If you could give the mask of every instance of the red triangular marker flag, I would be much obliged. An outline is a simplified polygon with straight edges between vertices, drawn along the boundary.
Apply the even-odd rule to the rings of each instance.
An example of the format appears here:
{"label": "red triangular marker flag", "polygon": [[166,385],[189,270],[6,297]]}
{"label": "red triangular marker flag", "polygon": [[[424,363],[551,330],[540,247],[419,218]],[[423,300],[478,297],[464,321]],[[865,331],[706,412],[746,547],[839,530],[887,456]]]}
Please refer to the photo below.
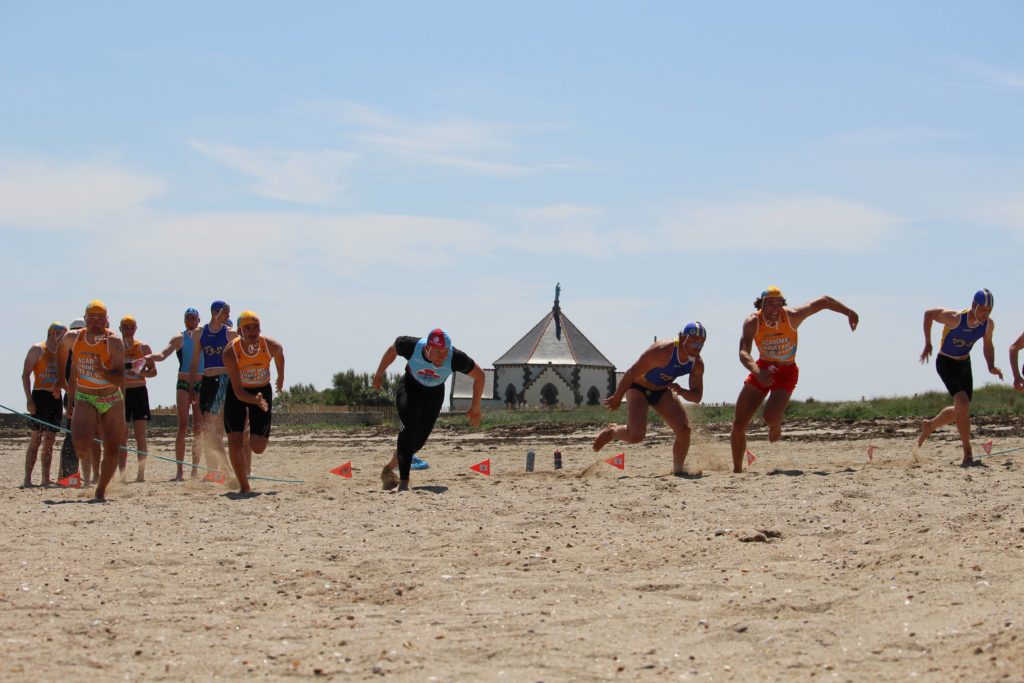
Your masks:
{"label": "red triangular marker flag", "polygon": [[873,455],[876,448],[874,445],[869,445],[867,449],[867,457],[869,462],[873,461]]}
{"label": "red triangular marker flag", "polygon": [[746,451],[747,464],[752,465],[755,461],[757,459],[755,455],[748,449]]}
{"label": "red triangular marker flag", "polygon": [[989,440],[981,445],[986,455],[990,455],[992,452],[993,444],[993,440]]}
{"label": "red triangular marker flag", "polygon": [[479,474],[489,476],[490,474],[490,460],[488,459],[481,462],[471,466],[470,469],[479,473]]}
{"label": "red triangular marker flag", "polygon": [[330,469],[330,473],[340,476],[344,478],[352,478],[352,472],[351,461],[350,461],[331,470]]}
{"label": "red triangular marker flag", "polygon": [[74,473],[58,481],[58,484],[62,486],[74,488],[82,488],[82,483],[80,473]]}
{"label": "red triangular marker flag", "polygon": [[224,474],[218,471],[214,471],[216,472],[211,472],[206,475],[205,480],[213,482],[217,484],[225,484],[225,478]]}
{"label": "red triangular marker flag", "polygon": [[621,470],[624,470],[624,466],[625,458],[624,453],[619,453],[619,454],[605,459],[605,462]]}

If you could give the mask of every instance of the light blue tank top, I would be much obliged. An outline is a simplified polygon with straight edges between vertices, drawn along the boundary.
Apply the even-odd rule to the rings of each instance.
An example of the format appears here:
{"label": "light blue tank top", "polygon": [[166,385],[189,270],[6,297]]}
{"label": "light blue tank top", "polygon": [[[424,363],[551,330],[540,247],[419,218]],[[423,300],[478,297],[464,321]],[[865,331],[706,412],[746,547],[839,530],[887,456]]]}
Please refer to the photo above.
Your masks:
{"label": "light blue tank top", "polygon": [[428,361],[422,356],[428,339],[424,338],[418,341],[411,358],[408,360],[407,367],[412,377],[419,383],[428,387],[441,386],[452,373],[452,360],[453,354],[451,348],[443,364],[439,367]]}
{"label": "light blue tank top", "polygon": [[[182,348],[178,350],[179,366],[179,373],[189,373],[191,362],[194,347],[194,343],[191,334],[188,330],[183,330],[183,341]],[[197,372],[202,373],[205,366],[205,361],[204,354],[200,353]]]}

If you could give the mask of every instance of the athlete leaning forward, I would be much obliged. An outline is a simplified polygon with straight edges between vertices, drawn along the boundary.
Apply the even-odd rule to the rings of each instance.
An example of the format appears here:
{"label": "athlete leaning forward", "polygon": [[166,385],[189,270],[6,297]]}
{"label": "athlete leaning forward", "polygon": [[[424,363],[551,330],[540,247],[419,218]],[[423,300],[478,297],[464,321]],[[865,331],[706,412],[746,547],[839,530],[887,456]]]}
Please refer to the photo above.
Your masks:
{"label": "athlete leaning forward", "polygon": [[85,307],[85,328],[65,334],[60,346],[59,367],[63,366],[69,356],[72,360],[72,372],[67,384],[61,375],[52,393],[56,398],[67,385],[69,398],[67,411],[71,417],[71,431],[75,449],[82,463],[83,485],[90,485],[88,457],[93,451],[92,442],[98,428],[103,444],[103,454],[94,496],[97,501],[105,501],[106,489],[118,466],[118,459],[125,429],[125,414],[123,406],[125,373],[124,364],[124,348],[121,338],[110,330],[107,309],[103,301],[93,300]]}
{"label": "athlete leaning forward", "polygon": [[[653,343],[624,374],[615,392],[602,403],[611,411],[617,411],[624,397],[627,401],[627,422],[625,426],[614,424],[608,426],[599,433],[593,443],[593,449],[598,452],[609,442],[617,440],[632,444],[639,443],[645,438],[650,408],[660,415],[675,434],[672,450],[673,456],[673,475],[685,475],[684,464],[690,445],[691,432],[683,400],[698,403],[702,400],[704,367],[700,354],[707,337],[706,329],[699,321],[686,324],[676,339]],[[689,389],[684,389],[675,382],[676,378],[689,375]]]}
{"label": "athlete leaning forward", "polygon": [[[175,456],[178,463],[175,481],[182,481],[184,477],[184,458],[189,425],[189,418],[191,412],[193,437],[192,444],[192,461],[191,478],[197,478],[201,451],[202,419],[199,407],[199,398],[201,391],[201,382],[189,383],[190,369],[195,343],[193,335],[200,322],[200,315],[197,309],[190,307],[184,311],[184,330],[170,339],[166,347],[159,353],[146,356],[147,367],[168,358],[171,354],[175,354],[178,361],[178,369],[176,387],[177,428],[175,442]],[[201,353],[198,358],[197,373],[204,373],[204,357]]]}
{"label": "athlete leaning forward", "polygon": [[[270,366],[272,359],[276,369],[276,387],[279,394],[283,390],[285,361],[282,344],[262,335],[259,316],[255,312],[247,310],[242,312],[238,319],[239,336],[235,337],[223,354],[224,365],[230,382],[224,405],[223,425],[227,436],[231,464],[243,495],[252,491],[248,480],[251,468],[251,453],[262,454],[267,447],[271,431],[273,393],[270,382]],[[243,439],[247,423],[250,431],[249,448],[245,447]]]}
{"label": "athlete leaning forward", "polygon": [[[443,404],[445,380],[455,371],[471,376],[474,381],[472,403],[466,414],[471,425],[479,425],[481,418],[481,400],[485,377],[483,371],[467,354],[452,346],[449,335],[438,327],[421,339],[410,336],[401,336],[385,351],[373,379],[374,389],[381,390],[386,369],[400,356],[408,360],[403,376],[396,389],[396,403],[400,424],[396,448],[390,461],[383,469],[381,479],[385,490],[396,489],[400,492],[409,490],[409,478],[413,455],[422,449],[432,430]],[[400,468],[397,479],[393,470],[396,465]]]}
{"label": "athlete leaning forward", "polygon": [[933,351],[930,335],[933,321],[944,325],[940,346],[935,363],[936,369],[953,400],[953,405],[945,408],[933,418],[922,421],[918,446],[922,445],[937,428],[956,422],[963,450],[962,468],[975,465],[970,439],[971,431],[969,409],[973,393],[973,382],[970,352],[977,340],[983,340],[983,351],[989,373],[1003,378],[1002,372],[995,364],[994,346],[992,341],[995,324],[990,316],[994,303],[993,295],[987,288],[975,292],[971,308],[959,311],[939,308],[929,309],[925,312],[923,327],[926,343],[920,358],[922,363],[927,363]]}
{"label": "athlete leaning forward", "polygon": [[[799,378],[799,370],[796,364],[797,328],[809,317],[823,310],[834,311],[847,317],[851,331],[855,331],[860,320],[857,313],[830,296],[822,296],[801,306],[786,308],[786,300],[778,287],[770,286],[754,301],[755,312],[745,318],[739,348],[739,361],[749,372],[737,400],[730,438],[734,473],[742,472],[743,460],[746,450],[746,431],[749,423],[760,406],[765,403],[763,418],[768,428],[769,442],[775,442],[781,438],[783,417]],[[759,356],[756,362],[752,355],[752,347],[756,344]]]}

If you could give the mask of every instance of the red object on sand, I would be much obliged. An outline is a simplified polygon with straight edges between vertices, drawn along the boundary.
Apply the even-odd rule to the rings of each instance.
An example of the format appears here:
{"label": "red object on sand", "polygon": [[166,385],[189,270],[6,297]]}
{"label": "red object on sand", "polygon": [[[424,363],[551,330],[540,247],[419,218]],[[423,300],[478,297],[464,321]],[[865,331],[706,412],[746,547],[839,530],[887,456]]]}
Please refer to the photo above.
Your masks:
{"label": "red object on sand", "polygon": [[491,471],[490,464],[490,460],[488,459],[481,462],[471,466],[470,469],[477,472],[482,475],[489,476]]}
{"label": "red object on sand", "polygon": [[990,455],[992,452],[993,444],[993,440],[989,440],[981,445],[986,455]]}
{"label": "red object on sand", "polygon": [[81,478],[79,473],[74,473],[56,482],[61,486],[73,488],[82,488],[82,483]]}
{"label": "red object on sand", "polygon": [[224,484],[226,480],[224,474],[218,471],[214,472],[210,472],[205,476],[205,480],[213,482],[217,484]]}
{"label": "red object on sand", "polygon": [[605,462],[621,470],[624,470],[625,458],[624,453],[620,453],[605,459]]}
{"label": "red object on sand", "polygon": [[352,478],[352,472],[351,461],[350,461],[331,470],[330,469],[330,473],[340,476],[344,478]]}
{"label": "red object on sand", "polygon": [[756,457],[748,448],[746,451],[747,464],[750,465],[754,463],[757,458]]}
{"label": "red object on sand", "polygon": [[873,455],[876,448],[874,445],[870,445],[867,449],[867,457],[869,462],[873,461]]}

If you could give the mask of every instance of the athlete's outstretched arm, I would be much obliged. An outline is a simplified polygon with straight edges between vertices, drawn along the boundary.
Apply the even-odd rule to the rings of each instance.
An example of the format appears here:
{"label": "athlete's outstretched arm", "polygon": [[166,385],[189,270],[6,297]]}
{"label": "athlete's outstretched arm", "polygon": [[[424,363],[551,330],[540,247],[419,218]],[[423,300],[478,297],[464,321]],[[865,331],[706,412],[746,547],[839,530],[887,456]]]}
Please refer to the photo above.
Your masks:
{"label": "athlete's outstretched arm", "polygon": [[823,310],[830,310],[845,315],[848,319],[851,331],[855,331],[859,322],[859,316],[855,311],[831,296],[824,295],[801,306],[796,307],[788,311],[791,325],[796,328],[807,318]]}
{"label": "athlete's outstretched arm", "polygon": [[624,374],[613,394],[601,402],[610,412],[618,409],[625,394],[636,378],[641,377],[648,371],[657,366],[655,358],[657,351],[656,347],[652,345],[638,359]]}
{"label": "athlete's outstretched arm", "polygon": [[481,368],[474,362],[474,366],[469,375],[473,380],[473,393],[471,405],[467,413],[467,418],[472,426],[476,426],[480,424],[482,415],[481,400],[485,382],[485,374]]}
{"label": "athlete's outstretched arm", "polygon": [[983,340],[983,353],[987,363],[990,374],[997,375],[1002,381],[1003,377],[1002,370],[995,366],[995,356],[993,340],[992,340],[995,324],[993,320],[989,319],[985,334]]}
{"label": "athlete's outstretched arm", "polygon": [[182,347],[183,343],[184,333],[179,333],[172,338],[164,349],[159,353],[151,353],[146,356],[147,365],[157,362],[161,362],[165,360],[172,354]]}
{"label": "athlete's outstretched arm", "polygon": [[925,340],[925,344],[924,349],[920,357],[920,362],[925,365],[932,354],[933,350],[930,337],[931,327],[933,322],[939,322],[945,326],[952,327],[956,326],[959,321],[959,312],[948,309],[933,308],[925,311],[923,323],[923,328]]}
{"label": "athlete's outstretched arm", "polygon": [[1009,356],[1014,379],[1014,388],[1018,391],[1024,392],[1024,378],[1021,373],[1021,368],[1019,362],[1019,351],[1024,348],[1024,333],[1022,333],[1015,342],[1013,342],[1009,348]]}
{"label": "athlete's outstretched arm", "polygon": [[393,343],[384,353],[377,370],[373,378],[373,386],[376,391],[382,389],[384,375],[387,369],[394,361],[398,355],[396,346]]}

